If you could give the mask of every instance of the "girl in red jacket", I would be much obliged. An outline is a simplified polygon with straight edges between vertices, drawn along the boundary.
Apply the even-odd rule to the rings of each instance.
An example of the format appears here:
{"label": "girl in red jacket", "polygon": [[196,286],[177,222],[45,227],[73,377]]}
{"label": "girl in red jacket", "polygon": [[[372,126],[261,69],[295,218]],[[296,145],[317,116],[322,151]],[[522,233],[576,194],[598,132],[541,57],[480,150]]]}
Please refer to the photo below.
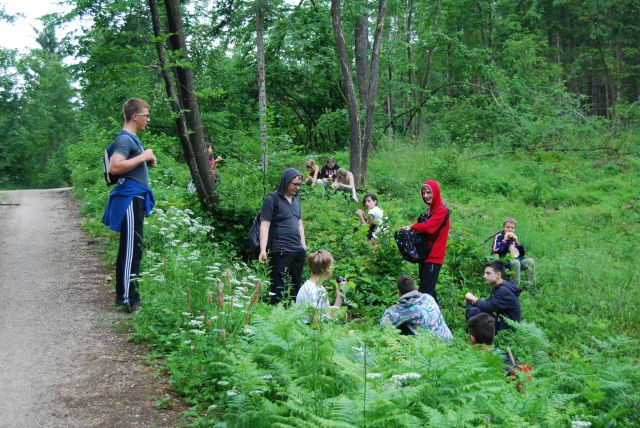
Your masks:
{"label": "girl in red jacket", "polygon": [[450,225],[449,210],[444,204],[442,200],[439,184],[433,180],[426,180],[421,187],[421,195],[424,202],[427,206],[425,213],[419,215],[418,222],[407,228],[427,234],[427,241],[432,250],[424,261],[419,264],[419,277],[420,279],[419,292],[429,294],[437,301],[436,288],[439,272],[444,260]]}

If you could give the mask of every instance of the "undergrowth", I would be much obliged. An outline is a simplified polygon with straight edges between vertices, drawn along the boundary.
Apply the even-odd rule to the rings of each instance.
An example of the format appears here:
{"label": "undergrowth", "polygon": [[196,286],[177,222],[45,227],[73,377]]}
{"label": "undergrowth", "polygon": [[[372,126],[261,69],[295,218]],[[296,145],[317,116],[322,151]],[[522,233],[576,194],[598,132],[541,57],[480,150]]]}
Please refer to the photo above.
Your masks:
{"label": "undergrowth", "polygon": [[[615,426],[632,427],[640,423],[637,358],[640,295],[638,289],[640,200],[637,195],[640,172],[638,156],[604,151],[493,153],[491,146],[473,151],[402,143],[380,145],[371,161],[367,191],[377,191],[388,231],[380,234],[380,245],[371,249],[354,213],[361,206],[340,195],[315,187],[302,188],[301,201],[309,250],[325,248],[336,258],[334,273],[349,278],[349,307],[335,320],[306,325],[301,323],[302,309],[288,305],[268,306],[259,300],[268,293],[268,276],[264,266],[246,259],[246,232],[265,194],[275,187],[280,170],[289,165],[303,170],[305,156],[286,146],[274,152],[266,188],[256,159],[231,160],[221,169],[220,206],[212,216],[201,212],[194,197],[183,190],[188,180],[187,169],[161,150],[177,142],[165,137],[142,136],[146,146],[157,149],[160,167],[150,172],[158,207],[146,221],[142,284],[143,309],[132,320],[132,339],[152,344],[153,354],[164,365],[174,386],[191,405],[182,422],[191,426],[323,426],[346,427],[448,426],[559,427],[582,421],[596,427]],[[405,337],[377,326],[384,309],[396,300],[395,279],[401,274],[417,275],[417,267],[400,259],[391,235],[398,227],[412,223],[424,208],[419,193],[420,183],[429,177],[440,181],[444,200],[451,210],[452,225],[446,258],[437,287],[444,317],[454,334],[454,342],[447,344],[431,337]],[[496,345],[533,366],[533,372],[506,378],[499,357],[470,347],[464,328],[463,293],[489,294],[479,275],[483,263],[490,258],[488,238],[500,229],[502,219],[509,215],[518,218],[518,234],[538,266],[538,294],[522,294],[523,320],[514,333],[500,333]],[[83,210],[90,232],[115,238],[99,223],[108,191],[100,180],[99,163],[101,131],[87,129],[69,154],[76,195],[83,199]],[[638,141],[631,138],[615,149],[637,153]],[[114,238],[106,259],[114,260],[116,243]],[[348,165],[345,153],[335,153],[339,164]],[[516,390],[517,381],[525,386],[521,393]],[[316,156],[322,164],[327,155]]]}

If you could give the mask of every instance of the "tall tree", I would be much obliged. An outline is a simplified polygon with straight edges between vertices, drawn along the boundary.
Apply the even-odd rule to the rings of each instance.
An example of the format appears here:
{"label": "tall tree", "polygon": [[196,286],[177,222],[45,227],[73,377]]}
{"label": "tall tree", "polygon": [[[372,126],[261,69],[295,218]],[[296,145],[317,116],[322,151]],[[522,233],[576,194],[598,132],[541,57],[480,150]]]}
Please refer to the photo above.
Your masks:
{"label": "tall tree", "polygon": [[262,148],[262,169],[265,173],[264,175],[266,181],[266,174],[268,168],[268,161],[267,108],[266,87],[265,64],[264,37],[263,14],[263,6],[259,0],[256,4],[256,45],[258,72],[258,93],[259,123],[260,137]]}
{"label": "tall tree", "polygon": [[[183,26],[180,2],[176,0],[165,0],[165,5],[169,37],[169,46],[175,61],[173,65],[177,91],[177,101],[180,108],[178,114],[184,116],[184,122],[177,123],[185,153],[202,207],[211,212],[219,200],[217,190],[210,173],[205,140],[200,114],[198,99],[196,95],[195,84],[192,70],[189,64],[188,50]],[[152,20],[157,39],[159,36],[159,22],[155,0],[147,0],[153,15]],[[166,81],[168,75],[164,74],[166,91],[175,110],[176,94],[171,83]],[[158,54],[161,62],[165,59],[161,48],[157,47]],[[185,137],[190,141],[186,145]],[[184,135],[185,128],[189,134]],[[164,69],[167,64],[162,64]]]}
{"label": "tall tree", "polygon": [[356,74],[359,85],[360,103],[364,103],[364,127],[362,131],[359,116],[358,100],[355,94],[355,88],[352,80],[351,67],[342,28],[341,7],[340,0],[331,0],[331,13],[340,66],[346,93],[349,119],[350,139],[350,168],[357,186],[366,184],[369,157],[373,145],[374,115],[378,84],[380,58],[383,32],[387,6],[387,0],[379,0],[378,5],[373,43],[370,53],[368,46],[369,33],[368,28],[369,17],[365,3],[357,15],[355,29],[355,40]]}

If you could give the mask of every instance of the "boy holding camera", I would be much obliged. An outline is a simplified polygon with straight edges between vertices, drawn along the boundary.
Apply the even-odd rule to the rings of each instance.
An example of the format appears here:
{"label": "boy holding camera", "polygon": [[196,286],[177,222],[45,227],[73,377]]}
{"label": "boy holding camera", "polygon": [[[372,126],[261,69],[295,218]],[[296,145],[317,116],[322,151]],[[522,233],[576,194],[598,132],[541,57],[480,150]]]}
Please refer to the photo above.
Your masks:
{"label": "boy holding camera", "polygon": [[[296,297],[296,305],[307,305],[315,309],[319,309],[326,310],[330,308],[327,290],[321,283],[331,276],[333,267],[333,258],[330,252],[323,250],[318,250],[309,254],[307,258],[307,262],[312,273],[311,277],[302,285]],[[345,278],[339,277],[335,286],[336,296],[333,307],[340,307],[343,303],[343,291],[340,286],[347,280]]]}

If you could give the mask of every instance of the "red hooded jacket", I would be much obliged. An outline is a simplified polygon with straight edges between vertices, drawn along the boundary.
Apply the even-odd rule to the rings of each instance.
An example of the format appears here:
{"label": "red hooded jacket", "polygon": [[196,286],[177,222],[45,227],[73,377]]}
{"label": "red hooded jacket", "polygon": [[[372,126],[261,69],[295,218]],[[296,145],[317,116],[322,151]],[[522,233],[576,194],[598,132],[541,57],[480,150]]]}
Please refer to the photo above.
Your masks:
{"label": "red hooded jacket", "polygon": [[[426,211],[427,219],[423,222],[413,224],[410,229],[427,234],[427,241],[431,246],[431,250],[428,257],[423,263],[443,264],[446,251],[446,247],[450,226],[450,219],[447,215],[448,211],[442,200],[439,184],[433,180],[427,180],[422,184],[431,188],[432,192],[432,201],[430,206]],[[435,236],[442,224],[443,225],[437,236]]]}

